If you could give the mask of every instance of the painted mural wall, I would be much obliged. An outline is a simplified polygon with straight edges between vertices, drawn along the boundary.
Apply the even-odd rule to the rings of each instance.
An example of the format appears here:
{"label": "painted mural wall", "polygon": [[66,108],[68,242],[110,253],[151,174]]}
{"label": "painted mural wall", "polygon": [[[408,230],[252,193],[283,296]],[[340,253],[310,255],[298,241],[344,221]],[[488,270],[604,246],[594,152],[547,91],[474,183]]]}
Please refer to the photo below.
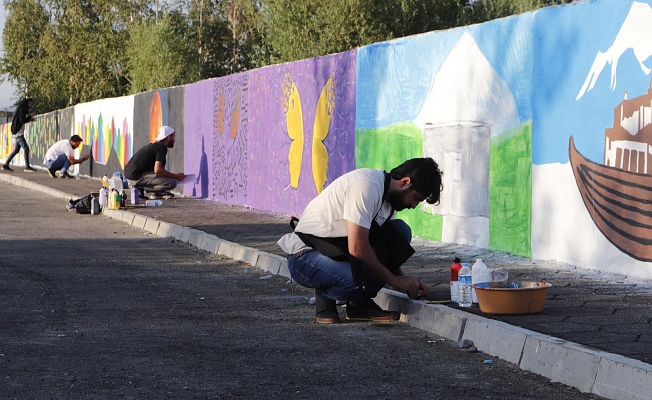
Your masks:
{"label": "painted mural wall", "polygon": [[300,215],[307,203],[336,178],[355,168],[355,80],[356,50],[345,53],[263,68],[251,74],[249,86],[249,108],[247,168],[248,206],[266,209],[271,206],[274,210],[289,214]]}
{"label": "painted mural wall", "polygon": [[365,47],[358,50],[356,141],[358,167],[384,168],[389,171],[407,158],[429,156],[436,160],[444,172],[441,204],[434,206],[424,205],[419,209],[402,211],[400,217],[408,221],[416,235],[432,239],[483,247],[491,247],[522,255],[530,255],[531,112],[529,102],[533,58],[532,29],[534,14],[527,14],[477,26],[416,36]]}
{"label": "painted mural wall", "polygon": [[[559,46],[535,46],[535,59],[548,62],[535,63],[532,100],[534,110],[532,147],[533,163],[532,203],[533,207],[532,256],[537,258],[556,259],[578,265],[648,278],[652,277],[652,226],[650,219],[652,192],[652,175],[648,162],[652,149],[652,94],[650,90],[652,59],[652,3],[648,1],[601,1],[568,8],[550,8],[537,13],[533,32],[540,43],[555,43]],[[550,22],[562,29],[549,30]]]}
{"label": "painted mural wall", "polygon": [[93,162],[74,166],[74,168],[81,168],[80,173],[86,172],[84,168],[92,169],[92,176],[112,175],[116,171],[120,171],[133,155],[133,136],[134,96],[126,96],[128,97],[103,99],[88,103],[79,104],[74,107],[74,133],[80,136],[84,142],[75,152],[77,157],[81,154],[91,153]]}
{"label": "painted mural wall", "polygon": [[[171,171],[192,174],[195,178],[178,189],[187,195],[287,214],[300,215],[305,205],[337,177],[356,168],[382,168],[388,171],[410,157],[431,156],[444,170],[444,190],[440,204],[401,212],[399,216],[409,222],[415,236],[505,251],[534,258],[558,260],[585,267],[652,278],[652,205],[652,158],[652,0],[601,0],[550,8],[469,27],[414,36],[366,46],[343,53],[262,68],[239,74],[121,98],[100,100],[42,116],[27,129],[36,159],[55,138],[79,134],[84,140],[83,152],[92,151],[94,163],[82,164],[82,173],[97,176],[120,171],[138,149],[152,141],[159,126],[171,125],[177,130],[177,143],[169,153],[167,166]],[[4,158],[12,148],[8,123],[0,131],[0,157]]]}

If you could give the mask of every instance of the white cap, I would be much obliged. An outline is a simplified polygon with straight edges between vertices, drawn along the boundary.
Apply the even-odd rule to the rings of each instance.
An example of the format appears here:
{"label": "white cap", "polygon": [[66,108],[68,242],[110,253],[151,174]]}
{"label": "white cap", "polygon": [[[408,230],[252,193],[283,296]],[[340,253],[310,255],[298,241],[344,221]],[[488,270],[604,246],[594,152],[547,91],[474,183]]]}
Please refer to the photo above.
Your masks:
{"label": "white cap", "polygon": [[167,137],[175,133],[175,131],[172,127],[168,126],[161,126],[158,130],[158,134],[155,140],[156,142],[164,140]]}

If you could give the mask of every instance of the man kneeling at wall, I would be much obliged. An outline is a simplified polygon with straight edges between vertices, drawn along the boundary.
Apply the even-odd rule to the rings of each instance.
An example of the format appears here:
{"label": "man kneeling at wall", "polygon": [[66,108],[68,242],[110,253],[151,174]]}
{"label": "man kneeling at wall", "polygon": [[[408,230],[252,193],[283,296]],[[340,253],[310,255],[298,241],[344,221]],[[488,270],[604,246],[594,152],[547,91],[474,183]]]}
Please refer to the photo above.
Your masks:
{"label": "man kneeling at wall", "polygon": [[415,158],[405,162],[388,173],[382,170],[360,169],[345,174],[335,180],[321,193],[308,204],[293,232],[282,237],[277,244],[288,254],[288,265],[291,276],[300,285],[315,289],[316,303],[316,322],[321,323],[339,323],[336,301],[347,302],[346,319],[382,322],[399,319],[400,313],[382,310],[372,299],[385,284],[405,293],[411,298],[428,293],[428,287],[423,281],[403,274],[399,267],[415,252],[409,244],[411,240],[411,229],[404,221],[394,218],[396,211],[415,207],[424,200],[431,204],[438,203],[442,189],[441,172],[437,163],[432,158]]}
{"label": "man kneeling at wall", "polygon": [[168,148],[173,148],[176,140],[176,134],[174,129],[169,126],[163,126],[158,129],[158,134],[154,142],[143,147],[129,160],[124,169],[125,176],[130,186],[138,188],[141,194],[140,197],[152,199],[171,198],[173,194],[169,192],[177,186],[177,182],[182,180],[187,176],[182,173],[174,173],[167,171],[165,167]]}
{"label": "man kneeling at wall", "polygon": [[69,139],[65,139],[57,142],[48,149],[44,157],[44,165],[48,168],[47,171],[51,178],[56,178],[56,172],[60,170],[62,171],[61,178],[72,178],[72,176],[68,174],[68,168],[72,165],[82,163],[90,158],[90,154],[88,154],[79,159],[74,159],[74,150],[78,148],[82,142],[81,136],[74,135]]}

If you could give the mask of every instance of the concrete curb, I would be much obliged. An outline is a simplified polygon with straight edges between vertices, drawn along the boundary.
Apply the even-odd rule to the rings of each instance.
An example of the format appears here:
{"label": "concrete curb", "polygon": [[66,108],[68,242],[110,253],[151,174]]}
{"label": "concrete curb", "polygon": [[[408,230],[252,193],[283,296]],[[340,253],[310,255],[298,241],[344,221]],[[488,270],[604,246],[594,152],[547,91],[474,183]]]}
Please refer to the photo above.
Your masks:
{"label": "concrete curb", "polygon": [[[610,399],[648,399],[652,389],[652,365],[615,354],[594,350],[578,344],[468,313],[442,305],[410,300],[405,294],[383,288],[375,300],[380,306],[390,310],[401,312],[401,322],[444,338],[455,341],[466,338],[472,341],[478,350],[515,364],[521,368],[588,393],[592,393]],[[236,260],[244,262],[273,274],[290,277],[286,258],[237,244],[203,232],[122,210],[105,210],[104,215],[163,238],[173,238],[190,244],[200,249]],[[5,174],[0,174],[0,181],[42,192],[58,198],[66,199],[78,197],[45,186]]]}

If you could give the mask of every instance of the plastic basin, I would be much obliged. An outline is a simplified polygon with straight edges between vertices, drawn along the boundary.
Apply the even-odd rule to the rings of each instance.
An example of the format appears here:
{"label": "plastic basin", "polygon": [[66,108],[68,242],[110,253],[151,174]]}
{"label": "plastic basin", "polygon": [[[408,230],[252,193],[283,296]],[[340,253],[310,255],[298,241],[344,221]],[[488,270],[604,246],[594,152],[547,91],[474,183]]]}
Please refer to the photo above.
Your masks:
{"label": "plastic basin", "polygon": [[534,314],[539,313],[543,310],[548,289],[553,285],[543,282],[521,281],[519,282],[501,282],[481,283],[472,285],[476,290],[479,305],[481,312],[494,315],[513,315]]}

